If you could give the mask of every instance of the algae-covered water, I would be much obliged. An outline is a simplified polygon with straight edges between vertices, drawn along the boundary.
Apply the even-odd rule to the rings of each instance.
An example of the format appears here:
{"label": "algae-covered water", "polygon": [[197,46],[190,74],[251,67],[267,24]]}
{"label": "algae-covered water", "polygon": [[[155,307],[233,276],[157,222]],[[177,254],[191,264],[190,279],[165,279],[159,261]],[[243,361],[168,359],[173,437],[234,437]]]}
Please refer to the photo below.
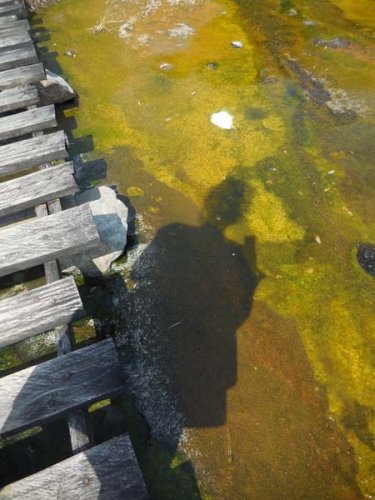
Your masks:
{"label": "algae-covered water", "polygon": [[[357,245],[375,242],[375,67],[375,5],[373,0],[62,0],[40,14],[52,40],[45,43],[80,96],[80,106],[64,113],[78,122],[72,136],[94,142],[88,158],[102,158],[106,164],[106,184],[115,184],[135,209],[139,243],[130,251],[119,305],[127,320],[118,336],[131,393],[149,425],[151,436],[181,454],[167,466],[192,476],[196,486],[184,494],[182,485],[159,484],[152,492],[160,498],[206,497],[231,499],[328,498],[375,498],[375,390],[374,386],[375,280],[357,264]],[[223,129],[211,123],[211,114],[223,111],[233,116],[233,129]]]}

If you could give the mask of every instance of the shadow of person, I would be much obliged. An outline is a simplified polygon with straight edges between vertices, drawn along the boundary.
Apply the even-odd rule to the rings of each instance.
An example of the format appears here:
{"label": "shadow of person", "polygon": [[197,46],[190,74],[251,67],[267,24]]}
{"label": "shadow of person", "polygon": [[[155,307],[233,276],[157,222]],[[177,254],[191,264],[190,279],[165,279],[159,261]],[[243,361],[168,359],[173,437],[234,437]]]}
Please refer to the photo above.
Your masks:
{"label": "shadow of person", "polygon": [[127,354],[125,362],[125,369],[138,407],[147,420],[153,436],[176,452],[184,428],[196,428],[220,426],[226,423],[226,392],[236,384],[237,372],[236,331],[249,315],[255,290],[260,277],[255,270],[255,238],[248,238],[243,247],[225,238],[225,229],[239,220],[242,214],[244,203],[248,203],[249,189],[243,181],[234,177],[228,177],[209,194],[205,203],[206,221],[199,227],[177,224],[172,224],[160,229],[153,240],[138,257],[129,276],[134,290],[128,294]]}

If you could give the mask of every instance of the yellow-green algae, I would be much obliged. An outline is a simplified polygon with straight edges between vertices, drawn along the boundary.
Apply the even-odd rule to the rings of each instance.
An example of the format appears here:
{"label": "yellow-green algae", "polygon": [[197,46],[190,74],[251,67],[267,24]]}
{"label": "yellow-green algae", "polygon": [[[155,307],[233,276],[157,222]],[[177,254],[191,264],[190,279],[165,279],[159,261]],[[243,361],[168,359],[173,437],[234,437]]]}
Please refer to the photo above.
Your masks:
{"label": "yellow-green algae", "polygon": [[[108,173],[156,231],[168,220],[178,221],[182,209],[160,196],[157,182],[176,192],[193,201],[205,218],[204,202],[211,190],[229,178],[239,179],[246,187],[241,219],[225,229],[225,238],[245,247],[247,238],[255,236],[258,271],[263,274],[249,319],[238,329],[238,381],[228,394],[227,425],[223,428],[191,430],[191,441],[199,452],[196,459],[203,487],[215,498],[373,498],[375,488],[374,427],[374,381],[375,284],[372,277],[365,274],[356,261],[356,246],[360,241],[375,242],[375,177],[373,173],[374,91],[373,28],[375,17],[372,0],[313,0],[309,2],[285,0],[203,2],[185,11],[183,20],[197,30],[179,49],[174,40],[141,45],[118,38],[117,28],[95,34],[91,30],[104,14],[105,2],[98,0],[64,0],[43,13],[44,24],[52,33],[48,48],[58,51],[58,62],[80,95],[80,107],[66,114],[76,117],[79,126],[74,136],[92,135],[97,155],[104,155],[109,165]],[[289,59],[294,59],[328,89],[339,89],[343,106],[354,112],[334,116],[328,108],[307,97],[299,76],[286,68]],[[142,34],[165,28],[167,5],[137,26]],[[234,130],[222,131],[209,122],[210,114],[224,108],[234,116]],[[351,40],[348,49],[327,49],[313,44],[314,38],[328,39],[339,36]],[[244,49],[234,49],[229,42],[236,39],[244,42]],[[66,48],[77,52],[76,59],[62,56]],[[166,61],[175,67],[163,72],[158,66]],[[264,74],[278,81],[264,82]],[[195,214],[190,216],[191,223],[198,224]],[[216,69],[207,68],[207,63],[216,63]]]}

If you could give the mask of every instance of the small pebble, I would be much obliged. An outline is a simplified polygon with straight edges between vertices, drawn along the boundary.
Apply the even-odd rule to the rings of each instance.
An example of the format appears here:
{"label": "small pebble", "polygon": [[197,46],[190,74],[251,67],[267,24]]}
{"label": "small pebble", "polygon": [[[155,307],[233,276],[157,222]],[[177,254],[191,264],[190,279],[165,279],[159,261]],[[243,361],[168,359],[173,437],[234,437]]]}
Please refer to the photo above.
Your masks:
{"label": "small pebble", "polygon": [[298,13],[296,9],[292,8],[291,8],[288,13],[289,16],[293,17],[298,15]]}
{"label": "small pebble", "polygon": [[165,71],[169,71],[173,69],[175,67],[172,64],[168,63],[161,63],[163,64],[159,64],[161,65],[159,66],[161,70]]}
{"label": "small pebble", "polygon": [[315,21],[311,20],[304,20],[303,23],[303,25],[308,26],[315,26],[318,24]]}
{"label": "small pebble", "polygon": [[212,70],[216,70],[218,68],[219,64],[215,62],[211,62],[207,64],[207,68]]}
{"label": "small pebble", "polygon": [[76,57],[76,53],[73,51],[69,49],[70,50],[66,50],[64,53],[64,55],[68,56],[69,57]]}
{"label": "small pebble", "polygon": [[240,41],[232,41],[231,44],[234,48],[243,48],[244,44]]}
{"label": "small pebble", "polygon": [[321,244],[321,240],[319,236],[320,235],[315,235],[314,237],[315,241],[319,244]]}

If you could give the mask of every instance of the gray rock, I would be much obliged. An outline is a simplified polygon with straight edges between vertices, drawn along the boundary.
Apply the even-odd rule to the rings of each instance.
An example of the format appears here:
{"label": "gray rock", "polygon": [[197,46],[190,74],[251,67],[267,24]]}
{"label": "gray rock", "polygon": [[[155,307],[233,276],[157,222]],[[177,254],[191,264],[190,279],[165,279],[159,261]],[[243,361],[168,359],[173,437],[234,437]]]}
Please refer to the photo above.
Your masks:
{"label": "gray rock", "polygon": [[96,223],[101,242],[99,246],[82,254],[78,254],[60,261],[64,272],[68,272],[73,266],[81,270],[83,274],[90,276],[99,276],[107,274],[110,271],[111,265],[123,252],[127,242],[128,216],[128,209],[122,202],[118,200],[114,191],[110,187],[102,186],[82,192],[75,197],[78,205],[85,203],[89,203],[92,212]]}
{"label": "gray rock", "polygon": [[76,94],[70,85],[60,76],[47,69],[46,70],[46,79],[39,82],[38,85],[38,89],[40,96],[41,102],[43,105],[52,104],[58,104],[66,102],[71,100],[75,98]]}

